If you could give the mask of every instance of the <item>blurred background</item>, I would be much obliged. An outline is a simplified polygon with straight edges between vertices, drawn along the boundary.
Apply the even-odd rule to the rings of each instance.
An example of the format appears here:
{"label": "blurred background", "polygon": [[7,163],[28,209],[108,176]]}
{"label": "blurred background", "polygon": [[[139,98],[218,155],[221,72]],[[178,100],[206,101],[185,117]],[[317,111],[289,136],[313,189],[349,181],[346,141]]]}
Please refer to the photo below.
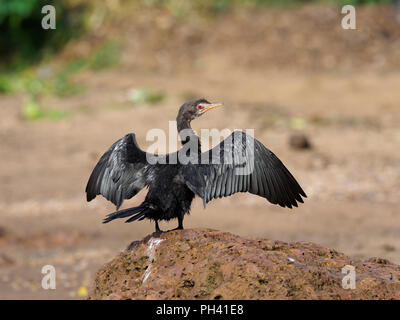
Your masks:
{"label": "blurred background", "polygon": [[[185,218],[185,228],[205,227],[227,231],[244,236],[289,241],[310,241],[338,250],[359,260],[378,256],[400,264],[400,150],[400,5],[391,1],[233,0],[128,0],[84,1],[0,0],[0,299],[84,299],[96,271],[131,242],[153,232],[154,225],[147,221],[125,224],[121,220],[103,226],[102,217],[116,208],[102,197],[86,204],[84,191],[88,177],[99,158],[113,142],[129,132],[136,133],[139,145],[144,149],[152,143],[146,141],[147,130],[154,128],[168,129],[168,121],[175,119],[179,106],[187,100],[204,97],[211,101],[223,101],[226,105],[193,122],[194,128],[240,129],[253,128],[257,138],[279,156],[299,181],[309,197],[300,208],[291,210],[273,206],[264,199],[248,194],[241,194],[211,202],[204,211],[200,199],[195,199],[190,216]],[[343,4],[353,4],[356,8],[357,30],[344,30],[341,26]],[[53,264],[57,273],[57,290],[43,290],[41,268]],[[52,4],[56,9],[56,30],[42,30],[42,6]],[[145,196],[145,189],[135,198],[125,202],[123,208],[139,204]],[[175,222],[161,224],[162,229],[175,228]]]}

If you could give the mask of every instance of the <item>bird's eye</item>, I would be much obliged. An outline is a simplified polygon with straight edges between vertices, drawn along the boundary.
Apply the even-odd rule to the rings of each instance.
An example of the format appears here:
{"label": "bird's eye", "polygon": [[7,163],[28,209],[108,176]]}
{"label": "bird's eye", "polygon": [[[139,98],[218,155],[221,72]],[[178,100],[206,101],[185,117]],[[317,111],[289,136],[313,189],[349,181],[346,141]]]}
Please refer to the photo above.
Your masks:
{"label": "bird's eye", "polygon": [[202,105],[198,105],[197,107],[199,110],[203,108]]}

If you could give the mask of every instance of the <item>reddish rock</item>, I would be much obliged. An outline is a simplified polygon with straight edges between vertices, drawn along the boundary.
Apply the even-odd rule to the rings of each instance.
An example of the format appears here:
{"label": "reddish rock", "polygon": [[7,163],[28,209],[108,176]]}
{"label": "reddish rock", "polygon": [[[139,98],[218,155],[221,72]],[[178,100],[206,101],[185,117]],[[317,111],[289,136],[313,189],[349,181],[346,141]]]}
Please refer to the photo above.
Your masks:
{"label": "reddish rock", "polygon": [[[94,285],[89,295],[89,299],[400,299],[400,267],[384,259],[372,258],[366,261],[354,260],[337,251],[307,242],[287,243],[273,240],[243,238],[229,233],[207,229],[188,229],[160,234],[153,234],[140,241],[133,242],[129,247],[100,269],[96,275]],[[341,269],[346,265],[354,266],[356,273],[356,289],[342,289],[342,280],[344,276]]]}

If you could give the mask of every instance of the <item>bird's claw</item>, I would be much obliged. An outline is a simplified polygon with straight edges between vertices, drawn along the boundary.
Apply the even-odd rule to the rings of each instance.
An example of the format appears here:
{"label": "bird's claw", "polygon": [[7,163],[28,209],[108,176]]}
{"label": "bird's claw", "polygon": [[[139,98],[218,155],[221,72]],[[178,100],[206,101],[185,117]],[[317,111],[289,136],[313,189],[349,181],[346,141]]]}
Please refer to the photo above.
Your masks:
{"label": "bird's claw", "polygon": [[176,228],[168,230],[167,232],[179,230],[183,230],[183,227],[176,227]]}

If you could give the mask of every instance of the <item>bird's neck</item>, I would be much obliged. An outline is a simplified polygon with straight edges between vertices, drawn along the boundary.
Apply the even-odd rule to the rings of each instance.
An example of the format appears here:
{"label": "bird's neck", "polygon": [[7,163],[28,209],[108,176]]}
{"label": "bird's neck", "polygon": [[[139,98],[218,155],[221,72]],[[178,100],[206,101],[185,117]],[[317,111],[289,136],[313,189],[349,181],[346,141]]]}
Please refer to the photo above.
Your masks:
{"label": "bird's neck", "polygon": [[190,120],[188,119],[180,119],[178,118],[177,124],[177,128],[182,145],[184,146],[189,143],[197,143],[198,151],[198,153],[201,153],[201,146],[200,139],[195,132],[191,127]]}

